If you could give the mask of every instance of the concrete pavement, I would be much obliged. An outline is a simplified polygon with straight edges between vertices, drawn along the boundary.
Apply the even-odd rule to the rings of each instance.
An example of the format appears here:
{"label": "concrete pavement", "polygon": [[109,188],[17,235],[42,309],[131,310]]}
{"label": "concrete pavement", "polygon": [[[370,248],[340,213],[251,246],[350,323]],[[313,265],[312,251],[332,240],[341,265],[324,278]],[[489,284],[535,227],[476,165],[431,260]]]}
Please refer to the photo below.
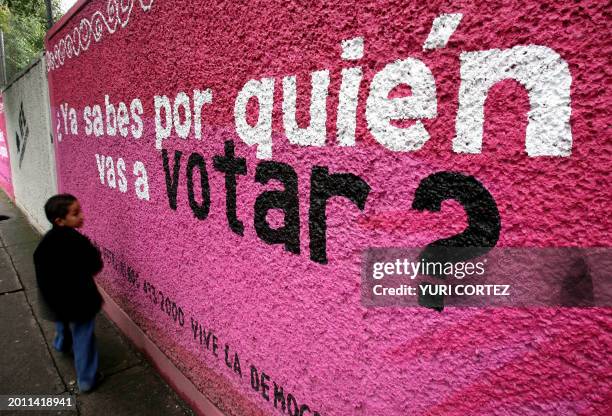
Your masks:
{"label": "concrete pavement", "polygon": [[[76,395],[77,411],[15,411],[0,411],[0,414],[43,415],[123,416],[142,415],[193,415],[192,411],[159,376],[142,355],[138,353],[103,314],[99,315],[96,324],[96,334],[100,356],[100,370],[107,376],[98,389],[87,395],[77,394],[72,358],[56,352],[51,345],[54,333],[54,323],[42,319],[32,260],[32,254],[41,237],[29,224],[26,218],[0,189],[0,395],[15,394],[34,394],[55,395],[68,393]],[[1,221],[2,216],[10,217]]]}

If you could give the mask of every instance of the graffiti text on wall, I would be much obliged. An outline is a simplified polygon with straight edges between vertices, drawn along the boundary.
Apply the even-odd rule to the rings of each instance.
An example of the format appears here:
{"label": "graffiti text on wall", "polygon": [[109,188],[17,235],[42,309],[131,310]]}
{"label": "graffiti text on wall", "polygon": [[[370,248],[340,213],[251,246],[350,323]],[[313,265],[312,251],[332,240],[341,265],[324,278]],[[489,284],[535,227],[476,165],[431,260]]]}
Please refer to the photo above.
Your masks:
{"label": "graffiti text on wall", "polygon": [[29,137],[29,129],[23,108],[23,101],[20,107],[18,122],[18,127],[19,131],[16,132],[16,146],[17,152],[19,156],[19,168],[21,168],[26,149],[27,142]]}
{"label": "graffiti text on wall", "polygon": [[[570,156],[572,148],[570,87],[572,80],[568,65],[555,50],[539,45],[528,45],[461,53],[459,102],[455,125],[456,134],[452,144],[453,151],[459,153],[480,153],[482,148],[485,103],[489,90],[500,81],[512,79],[525,87],[529,96],[530,108],[524,148],[529,156]],[[375,140],[387,149],[397,152],[419,150],[429,139],[429,134],[421,120],[435,118],[437,114],[437,95],[435,78],[425,63],[418,59],[410,57],[389,63],[373,77],[370,84],[365,114],[368,127]],[[250,79],[237,94],[234,110],[236,132],[245,143],[256,147],[258,158],[271,158],[273,153],[272,124],[273,99],[276,80],[272,78]],[[282,77],[283,103],[283,124],[286,136],[290,143],[301,146],[326,146],[327,99],[330,82],[330,71],[325,68],[311,72],[311,85],[310,126],[303,128],[299,127],[296,118],[297,76],[289,75]],[[193,90],[193,97],[179,91],[172,103],[166,95],[155,96],[156,122],[156,149],[161,149],[163,140],[169,139],[173,129],[180,138],[187,138],[193,125],[195,138],[200,140],[202,107],[213,103],[213,90]],[[337,113],[337,141],[340,146],[355,146],[356,109],[363,76],[362,67],[343,68]],[[114,32],[119,24],[126,26],[134,1],[120,6],[109,0],[107,20],[99,11],[93,18],[93,25],[84,19],[79,27],[88,28],[84,37],[88,44],[92,33],[98,41],[105,24],[110,34]],[[461,21],[462,13],[441,14],[434,20],[430,33],[423,43],[423,51],[429,51],[444,47]],[[341,60],[354,64],[364,57],[364,38],[356,37],[341,42]],[[83,35],[75,27],[75,42],[69,35],[59,43],[69,52],[56,51],[56,55],[63,59],[64,53],[70,56],[78,54]],[[255,126],[247,122],[247,105],[252,98],[259,104],[259,114]],[[389,98],[389,93],[396,87],[403,84],[411,87],[411,97]],[[416,120],[412,126],[405,128],[394,125],[394,121],[407,119]],[[185,110],[185,120],[180,122],[178,111]],[[152,2],[145,4],[141,1],[142,10],[149,10]],[[165,113],[165,119],[160,118],[162,109]]]}
{"label": "graffiti text on wall", "polygon": [[[134,4],[134,0],[108,0],[106,14],[100,11],[96,11],[90,19],[84,17],[77,26],[76,26],[49,51],[45,53],[48,71],[61,67],[67,59],[79,56],[79,54],[87,50],[91,43],[92,36],[97,43],[103,38],[105,27],[109,34],[113,34],[119,28],[125,28],[129,22],[130,15]],[[142,10],[146,12],[150,10],[154,0],[139,0]]]}
{"label": "graffiti text on wall", "polygon": [[[459,104],[455,123],[456,135],[451,146],[456,153],[480,153],[482,148],[485,102],[490,89],[501,81],[512,79],[524,86],[528,92],[530,105],[529,120],[526,131],[525,148],[528,156],[567,156],[571,155],[572,137],[569,120],[571,112],[570,89],[571,77],[567,63],[553,50],[545,46],[529,45],[510,48],[461,53]],[[396,152],[407,152],[419,150],[431,138],[421,120],[437,117],[437,96],[435,78],[425,63],[418,59],[411,57],[389,63],[372,78],[366,103],[365,118],[370,132],[375,140],[386,149]],[[245,143],[257,147],[257,158],[270,159],[273,153],[272,124],[276,80],[271,78],[249,80],[237,95],[234,110],[236,132]],[[327,102],[331,71],[323,69],[311,72],[310,126],[300,129],[296,120],[296,76],[290,75],[282,78],[282,116],[285,135],[290,143],[299,146],[325,147],[327,136]],[[340,146],[354,146],[359,92],[362,81],[362,67],[343,68],[337,112],[337,141]],[[162,141],[168,138],[172,130],[168,113],[172,109],[166,96],[155,98],[156,117],[163,105],[166,115],[165,127],[158,123],[156,148],[161,148]],[[342,42],[342,60],[355,61],[364,57],[363,38],[355,38]],[[259,115],[255,126],[247,122],[247,105],[252,98],[258,102]],[[390,92],[400,85],[408,85],[413,93],[410,97],[389,98]],[[180,105],[188,109],[189,100],[178,93],[174,105],[175,114]],[[411,127],[397,127],[393,122],[408,119],[416,121]],[[194,96],[194,105],[199,109],[201,105]],[[189,130],[190,125],[178,127]],[[179,129],[175,132],[181,137]]]}
{"label": "graffiti text on wall", "polygon": [[297,397],[286,389],[276,380],[272,380],[269,374],[251,363],[243,363],[238,352],[227,343],[222,342],[220,335],[213,329],[203,323],[200,319],[188,314],[185,308],[176,302],[172,295],[161,290],[147,280],[141,278],[139,273],[112,251],[94,242],[101,252],[106,264],[110,264],[121,280],[123,286],[132,293],[132,300],[141,299],[154,305],[156,311],[166,318],[168,322],[185,331],[185,336],[197,345],[199,350],[214,360],[222,360],[226,368],[238,379],[249,384],[256,393],[276,408],[291,415],[307,415],[320,416],[319,412],[311,410],[311,406],[299,402]]}
{"label": "graffiti text on wall", "polygon": [[[552,49],[538,44],[460,53],[460,87],[452,150],[457,153],[480,153],[482,148],[485,102],[492,86],[509,78],[523,85],[528,93],[530,106],[525,138],[525,150],[528,156],[570,156],[572,147],[570,86],[572,81],[567,63]],[[297,176],[295,169],[286,164],[272,161],[274,144],[272,129],[275,89],[279,84],[282,91],[281,119],[285,139],[294,146],[319,147],[328,145],[327,114],[331,70],[319,69],[311,72],[310,123],[305,127],[299,126],[296,118],[297,77],[293,75],[248,80],[235,95],[233,112],[235,133],[247,145],[253,147],[257,158],[263,160],[256,168],[254,181],[263,185],[275,179],[284,185],[284,190],[262,192],[255,202],[253,223],[258,237],[268,244],[283,244],[286,251],[300,255],[300,230]],[[172,96],[161,94],[152,97],[153,116],[146,116],[141,98],[133,98],[129,103],[112,101],[110,95],[104,95],[103,104],[91,103],[80,111],[63,102],[56,114],[56,131],[59,142],[65,136],[79,134],[79,124],[83,121],[85,136],[103,136],[142,139],[145,119],[154,119],[155,129],[154,147],[160,150],[169,208],[176,211],[179,180],[186,176],[189,206],[197,220],[205,220],[209,213],[211,193],[206,162],[198,152],[191,153],[185,164],[181,151],[168,151],[168,145],[176,139],[201,141],[207,132],[203,127],[207,111],[214,103],[214,91],[208,87],[187,92],[180,91]],[[364,38],[356,37],[340,42],[340,59],[353,66],[342,69],[336,112],[336,144],[343,147],[356,147],[355,133],[358,119],[364,121],[373,139],[384,148],[393,152],[411,152],[421,149],[430,137],[422,120],[436,118],[438,100],[435,77],[423,61],[410,57],[393,61],[373,75],[368,88],[364,114],[357,113],[364,72],[358,63],[365,55]],[[308,215],[310,259],[321,264],[327,264],[326,221],[326,201],[335,196],[342,196],[363,211],[371,187],[363,179],[349,172],[330,172],[326,166],[313,166],[310,179],[310,202]],[[236,212],[236,188],[238,175],[247,175],[245,159],[234,155],[234,141],[225,142],[225,153],[211,159],[213,169],[225,175],[226,213],[229,230],[243,236],[244,224]],[[130,185],[123,156],[95,154],[101,184],[125,193]],[[462,13],[438,15],[422,45],[425,52],[445,47],[453,33],[460,25]],[[149,201],[147,170],[141,161],[133,161],[134,191],[139,200]],[[273,228],[265,218],[270,210],[284,211],[285,226]],[[390,92],[400,85],[410,86],[411,96],[390,98]],[[115,4],[108,14],[126,24],[133,1],[120,11],[128,17],[122,20]],[[194,171],[199,173],[201,195],[195,196]],[[255,118],[248,109],[250,102],[257,102]],[[409,127],[400,127],[396,121],[413,120]]]}

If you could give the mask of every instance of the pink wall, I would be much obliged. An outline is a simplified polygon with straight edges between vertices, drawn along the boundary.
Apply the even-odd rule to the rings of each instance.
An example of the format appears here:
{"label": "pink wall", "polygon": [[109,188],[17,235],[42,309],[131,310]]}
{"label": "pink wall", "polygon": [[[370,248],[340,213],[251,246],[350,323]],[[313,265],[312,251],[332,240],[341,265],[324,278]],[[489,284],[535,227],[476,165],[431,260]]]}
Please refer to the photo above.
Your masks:
{"label": "pink wall", "polygon": [[[612,312],[609,308],[485,309],[364,308],[360,302],[361,257],[367,247],[418,247],[461,232],[469,222],[460,204],[448,199],[437,213],[411,209],[417,185],[434,172],[451,171],[473,176],[492,194],[502,222],[497,247],[610,247],[609,123],[609,18],[603,2],[547,3],[514,0],[507,2],[273,2],[139,1],[115,15],[104,0],[86,3],[47,39],[53,129],[61,136],[56,148],[60,189],[78,195],[86,214],[85,232],[104,249],[106,267],[99,284],[201,392],[227,415],[281,414],[281,403],[274,408],[274,387],[283,388],[283,400],[305,415],[475,415],[606,414],[610,405],[610,364]],[[282,211],[274,210],[266,216],[273,228],[293,223],[288,244],[266,244],[255,228],[255,202],[264,191],[285,189],[277,180],[263,185],[254,174],[268,160],[285,163],[295,171],[298,180],[287,173],[287,201],[299,200],[285,223]],[[321,231],[308,229],[314,165],[358,176],[370,188],[339,187],[367,197],[361,208],[343,196],[330,199],[327,205],[326,265],[322,258]],[[223,155],[225,141],[233,142],[236,158],[245,158],[245,174],[236,175],[236,215],[244,230],[227,220],[225,175],[214,167],[214,157]],[[399,103],[398,122],[383,119],[393,110],[373,98],[386,84],[375,76],[397,60],[403,60],[388,72],[387,83],[411,83],[413,102]],[[164,110],[156,121],[156,98],[166,95],[172,107],[177,97],[199,102],[201,131],[197,131],[194,111],[189,131],[181,104],[178,130],[167,133]],[[206,167],[210,206],[190,209],[186,169],[191,155],[196,206],[202,203],[198,154]],[[297,75],[297,125],[313,129],[292,131],[283,120],[283,95],[290,91],[291,75]],[[329,84],[326,104],[309,112],[312,72],[328,70]],[[251,98],[244,114],[236,98],[250,80],[262,80],[259,104]],[[107,128],[105,94],[124,122],[124,136]],[[176,150],[182,152],[175,210],[169,201]],[[434,19],[447,13],[447,17],[448,39],[430,33]],[[364,52],[347,50],[342,60],[342,41],[362,37]],[[350,79],[359,84],[356,109],[351,111]],[[103,125],[95,127],[90,111],[99,104]],[[344,68],[361,68],[361,84],[354,70],[341,87]],[[390,98],[410,96],[410,88],[393,88]],[[169,313],[161,309],[152,291],[161,291]],[[487,79],[522,78],[522,83],[504,79],[487,90]],[[481,113],[477,90],[489,91]],[[252,388],[251,366],[256,369],[259,387]],[[483,123],[481,150],[478,146],[479,123]],[[319,73],[317,87],[325,85],[325,73]],[[160,147],[168,153],[167,173]],[[235,367],[234,356],[239,356],[241,375]],[[267,109],[272,109],[269,129],[266,125]],[[76,120],[71,130],[70,108]]]}
{"label": "pink wall", "polygon": [[12,182],[9,148],[9,137],[6,128],[6,122],[4,114],[4,105],[3,98],[0,94],[0,187],[12,198],[14,198]]}

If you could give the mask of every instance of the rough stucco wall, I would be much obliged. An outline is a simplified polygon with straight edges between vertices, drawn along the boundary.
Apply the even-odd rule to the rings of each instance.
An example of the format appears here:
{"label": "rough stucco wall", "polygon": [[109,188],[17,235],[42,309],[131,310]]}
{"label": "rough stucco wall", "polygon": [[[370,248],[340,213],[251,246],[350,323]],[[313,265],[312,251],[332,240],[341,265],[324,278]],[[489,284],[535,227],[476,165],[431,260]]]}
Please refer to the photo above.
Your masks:
{"label": "rough stucco wall", "polygon": [[11,177],[10,158],[8,149],[9,147],[8,137],[6,129],[6,123],[4,115],[4,103],[3,98],[0,94],[0,186],[11,198],[14,197]]}
{"label": "rough stucco wall", "polygon": [[42,231],[51,227],[44,214],[44,204],[49,197],[57,193],[56,173],[54,148],[51,140],[48,89],[45,64],[43,58],[36,62],[3,92],[7,134],[9,143],[10,164],[15,200],[20,207],[25,210],[33,225]]}
{"label": "rough stucco wall", "polygon": [[[108,16],[106,1],[91,1],[48,41],[54,130],[64,136],[57,146],[60,189],[79,195],[86,215],[85,233],[103,247],[107,266],[99,283],[208,398],[229,415],[281,414],[274,406],[274,384],[320,415],[534,415],[607,414],[610,406],[610,308],[448,309],[441,313],[419,308],[365,309],[360,302],[361,254],[366,247],[419,246],[463,231],[468,221],[459,203],[447,200],[439,213],[411,210],[414,191],[421,180],[436,171],[453,171],[475,176],[493,195],[502,220],[498,247],[610,247],[609,122],[609,12],[601,1],[543,3],[516,0],[502,3],[365,1],[361,2],[135,2],[120,15],[125,27],[108,18],[100,25],[101,41],[87,30],[80,35],[89,48],[62,55],[55,48],[83,20]],[[483,149],[477,154],[453,152],[461,79],[461,52],[511,48],[519,45],[541,45],[554,50],[567,65],[571,78],[571,155],[536,158],[525,153],[530,103],[524,87],[512,80],[499,82],[489,92],[484,111]],[[256,182],[257,147],[245,145],[235,130],[234,102],[247,81],[274,78],[272,129],[273,160],[290,165],[298,175],[300,255],[261,241],[254,228],[254,202],[263,191],[283,188],[275,182],[265,185]],[[431,138],[417,151],[393,152],[374,138],[365,116],[371,80],[389,63],[412,56],[429,67],[435,81],[436,116],[422,121]],[[182,152],[176,211],[170,207],[162,154],[157,148],[154,97],[207,89],[212,89],[212,103],[202,106],[202,140],[191,130],[186,140],[173,132],[162,144],[168,151],[170,188],[176,149]],[[362,212],[345,198],[332,198],[327,207],[327,265],[310,260],[308,219],[311,169],[314,165],[328,167],[330,172],[351,172],[366,181],[371,189]],[[283,124],[283,76],[297,75],[297,119],[301,128],[309,124],[310,73],[324,68],[330,71],[325,147],[304,147],[288,143]],[[83,111],[97,103],[105,115],[105,94],[115,108],[138,97],[143,104],[143,137],[87,134]],[[342,68],[361,67],[363,72],[356,112],[356,146],[338,147],[336,127]],[[244,224],[243,237],[231,231],[226,218],[224,175],[213,167],[213,156],[223,155],[225,140],[233,140],[237,157],[246,158],[246,175],[237,176],[237,216]],[[190,154],[196,152],[204,158],[210,187],[210,208],[206,219],[197,219],[190,208],[185,171]],[[433,21],[442,13],[462,13],[462,19],[445,48],[422,50]],[[341,60],[341,41],[357,37],[364,38],[364,57],[354,61]],[[146,166],[150,199],[138,199],[132,165],[138,160]],[[268,393],[251,388],[251,366],[270,376]],[[61,105],[76,109],[78,132],[65,128]],[[155,301],[150,284],[170,299],[170,317]],[[230,362],[239,354],[242,377],[225,364],[224,349],[228,345]],[[191,330],[199,324],[211,335],[208,349]],[[172,301],[184,312],[184,326],[172,320]],[[119,157],[124,160],[125,193],[115,170]],[[557,118],[544,118],[543,134],[560,125]],[[267,219],[278,227],[283,224],[282,214],[270,213]],[[246,111],[251,126],[257,122],[257,105]],[[200,187],[194,185],[197,202],[201,201]],[[554,83],[547,95],[564,87]],[[99,155],[112,156],[112,166]]]}

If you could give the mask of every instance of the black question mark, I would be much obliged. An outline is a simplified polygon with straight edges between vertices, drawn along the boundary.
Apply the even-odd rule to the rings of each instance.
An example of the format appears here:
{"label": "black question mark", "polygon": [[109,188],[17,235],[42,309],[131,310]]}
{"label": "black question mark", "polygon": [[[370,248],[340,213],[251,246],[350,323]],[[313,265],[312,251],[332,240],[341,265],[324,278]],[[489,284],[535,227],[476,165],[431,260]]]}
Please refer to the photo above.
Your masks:
{"label": "black question mark", "polygon": [[[451,262],[463,261],[486,253],[492,249],[498,241],[501,228],[501,221],[498,209],[494,199],[485,186],[472,176],[465,175],[457,172],[444,171],[431,174],[420,182],[415,192],[412,208],[419,211],[439,212],[443,201],[453,199],[459,202],[466,212],[468,219],[468,226],[463,232],[447,238],[437,240],[427,245],[420,255],[420,259],[424,261]],[[444,308],[444,295],[434,295],[422,296],[419,290],[419,304],[440,311]]]}

